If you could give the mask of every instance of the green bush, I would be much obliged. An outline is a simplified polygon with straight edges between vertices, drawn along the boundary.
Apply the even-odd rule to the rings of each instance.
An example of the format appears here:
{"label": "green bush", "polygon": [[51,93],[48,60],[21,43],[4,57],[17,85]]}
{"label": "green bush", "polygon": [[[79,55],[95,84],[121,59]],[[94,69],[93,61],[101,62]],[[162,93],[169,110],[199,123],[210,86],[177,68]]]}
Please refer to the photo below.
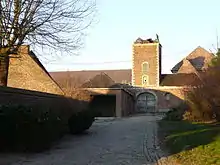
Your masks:
{"label": "green bush", "polygon": [[184,119],[184,115],[188,109],[188,107],[186,103],[183,103],[181,104],[176,107],[172,108],[173,109],[166,113],[166,114],[164,118],[164,120],[175,121],[179,121]]}
{"label": "green bush", "polygon": [[0,108],[0,144],[1,149],[21,149],[27,151],[40,151],[44,149],[49,148],[50,144],[55,140],[59,139],[62,135],[63,131],[63,125],[60,116],[49,109],[42,110],[40,109],[34,109],[31,107],[20,105],[2,105]]}
{"label": "green bush", "polygon": [[81,133],[86,130],[90,128],[94,120],[95,115],[93,114],[91,110],[84,110],[73,114],[69,114],[70,117],[69,120],[65,118],[55,111],[45,107],[39,108],[21,105],[15,105],[10,104],[6,105],[1,105],[0,108],[0,150],[4,151],[5,149],[13,150],[37,152],[44,150],[49,148],[53,142],[61,138],[69,127],[70,132],[74,134],[77,133]]}
{"label": "green bush", "polygon": [[84,110],[82,111],[81,111],[77,113],[72,115],[69,120],[68,122],[69,126],[69,129],[72,134],[77,134],[81,133],[90,128],[93,122],[94,122],[95,116],[95,115],[92,110]]}

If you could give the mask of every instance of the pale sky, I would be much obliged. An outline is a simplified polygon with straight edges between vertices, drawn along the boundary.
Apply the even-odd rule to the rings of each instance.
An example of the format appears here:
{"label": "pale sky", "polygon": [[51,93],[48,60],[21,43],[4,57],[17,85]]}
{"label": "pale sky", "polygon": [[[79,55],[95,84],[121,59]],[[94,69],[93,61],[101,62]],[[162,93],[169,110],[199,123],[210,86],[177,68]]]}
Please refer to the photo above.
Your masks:
{"label": "pale sky", "polygon": [[184,57],[192,51],[198,46],[201,46],[208,50],[212,50],[213,51],[217,44],[217,31],[220,36],[220,14],[219,10],[220,4],[220,0],[155,0],[97,0],[97,8],[98,12],[97,17],[98,22],[88,29],[88,37],[86,35],[85,46],[81,51],[80,55],[76,56],[68,56],[50,63],[49,64],[44,62],[45,67],[50,71],[84,70],[105,69],[124,69],[131,68],[132,44],[138,37],[149,38],[155,38],[158,33],[162,47],[162,69],[163,73],[169,73],[171,68]]}

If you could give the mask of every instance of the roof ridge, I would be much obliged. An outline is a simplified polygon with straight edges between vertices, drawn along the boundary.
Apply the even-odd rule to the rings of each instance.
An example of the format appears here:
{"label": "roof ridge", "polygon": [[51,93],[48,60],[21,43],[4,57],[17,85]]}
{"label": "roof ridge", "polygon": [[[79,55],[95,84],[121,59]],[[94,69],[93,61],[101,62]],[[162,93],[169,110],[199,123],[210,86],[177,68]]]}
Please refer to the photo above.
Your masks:
{"label": "roof ridge", "polygon": [[210,54],[212,53],[210,52],[203,47],[202,46],[198,46],[185,57],[187,58],[188,57],[196,51],[196,50],[201,49],[202,49]]}
{"label": "roof ridge", "polygon": [[115,82],[109,75],[104,72],[100,72],[102,73],[107,77],[113,82],[115,83]]}

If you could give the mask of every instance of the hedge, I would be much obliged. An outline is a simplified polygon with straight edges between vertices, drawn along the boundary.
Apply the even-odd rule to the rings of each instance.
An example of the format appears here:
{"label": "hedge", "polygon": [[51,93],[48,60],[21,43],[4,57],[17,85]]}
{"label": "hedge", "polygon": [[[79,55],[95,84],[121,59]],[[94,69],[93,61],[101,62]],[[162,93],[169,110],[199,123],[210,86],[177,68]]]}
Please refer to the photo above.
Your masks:
{"label": "hedge", "polygon": [[94,116],[90,110],[86,110],[72,114],[73,115],[69,117],[68,126],[61,115],[50,109],[39,109],[28,106],[20,105],[1,105],[0,108],[0,149],[4,151],[10,149],[14,150],[31,151],[38,152],[49,148],[53,142],[60,139],[64,134],[67,127],[71,133],[80,133],[88,129],[92,124],[94,120]]}

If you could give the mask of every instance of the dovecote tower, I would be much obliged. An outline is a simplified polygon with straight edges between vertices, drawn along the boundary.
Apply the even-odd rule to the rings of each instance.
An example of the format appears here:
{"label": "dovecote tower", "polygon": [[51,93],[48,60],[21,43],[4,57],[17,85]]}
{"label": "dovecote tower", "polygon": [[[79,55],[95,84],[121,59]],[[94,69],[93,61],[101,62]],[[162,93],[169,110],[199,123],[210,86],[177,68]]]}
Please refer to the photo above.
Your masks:
{"label": "dovecote tower", "polygon": [[144,40],[140,38],[139,38],[134,42],[133,47],[133,56],[132,60],[133,64],[132,69],[132,85],[135,86],[146,87],[159,86],[160,82],[161,68],[161,46],[158,38],[158,36],[156,40],[148,39]]}

